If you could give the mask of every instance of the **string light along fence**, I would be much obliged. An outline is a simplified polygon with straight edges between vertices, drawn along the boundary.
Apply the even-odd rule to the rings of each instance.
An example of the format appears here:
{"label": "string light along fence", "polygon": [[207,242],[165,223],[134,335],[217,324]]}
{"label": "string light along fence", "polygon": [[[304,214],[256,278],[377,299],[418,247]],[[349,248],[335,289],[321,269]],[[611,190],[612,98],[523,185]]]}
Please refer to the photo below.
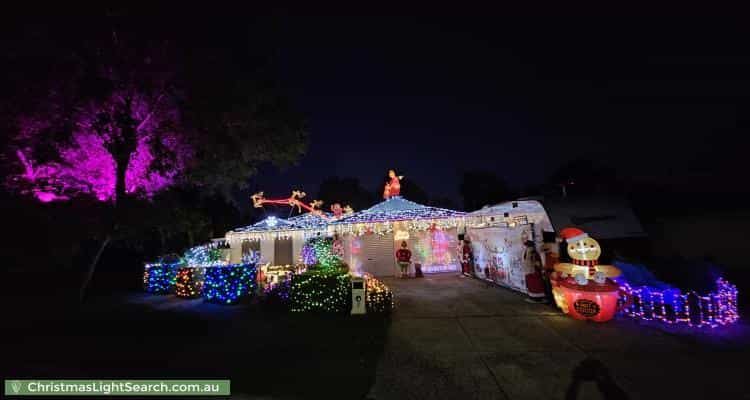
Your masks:
{"label": "string light along fence", "polygon": [[714,328],[736,323],[739,318],[737,307],[738,288],[720,277],[716,282],[716,289],[708,294],[700,294],[694,291],[683,293],[678,289],[672,289],[660,291],[647,286],[639,287],[632,287],[626,282],[620,282],[621,290],[620,297],[621,313],[637,320],[658,321],[669,325],[682,324],[693,327],[707,327]]}

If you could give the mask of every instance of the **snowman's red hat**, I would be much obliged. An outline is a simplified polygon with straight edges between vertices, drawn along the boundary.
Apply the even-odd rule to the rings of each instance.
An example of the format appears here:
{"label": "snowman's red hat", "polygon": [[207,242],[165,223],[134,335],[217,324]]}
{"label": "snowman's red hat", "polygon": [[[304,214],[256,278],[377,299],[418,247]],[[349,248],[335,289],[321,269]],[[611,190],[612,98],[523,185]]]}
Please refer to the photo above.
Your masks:
{"label": "snowman's red hat", "polygon": [[568,227],[561,230],[559,235],[569,243],[574,243],[581,240],[590,237],[585,232],[580,229],[572,227]]}

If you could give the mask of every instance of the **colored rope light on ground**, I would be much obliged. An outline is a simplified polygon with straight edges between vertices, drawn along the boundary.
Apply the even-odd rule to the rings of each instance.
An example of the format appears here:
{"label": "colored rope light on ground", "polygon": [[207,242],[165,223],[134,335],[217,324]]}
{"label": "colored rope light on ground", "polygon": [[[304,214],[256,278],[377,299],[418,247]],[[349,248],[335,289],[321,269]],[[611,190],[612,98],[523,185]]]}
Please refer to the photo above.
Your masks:
{"label": "colored rope light on ground", "polygon": [[174,287],[175,287],[175,295],[179,297],[188,298],[192,298],[199,297],[202,292],[204,281],[204,276],[205,268],[201,267],[179,267],[176,271]]}
{"label": "colored rope light on ground", "polygon": [[292,312],[348,313],[351,307],[351,279],[348,274],[317,272],[308,272],[303,274],[292,276],[290,299],[290,308]]}
{"label": "colored rope light on ground", "polygon": [[145,291],[149,293],[160,294],[170,293],[174,287],[175,279],[175,274],[176,268],[174,264],[150,263],[144,266],[143,282]]}
{"label": "colored rope light on ground", "polygon": [[205,301],[228,304],[232,304],[238,302],[241,298],[253,296],[257,287],[256,278],[257,269],[255,264],[235,264],[232,265],[208,267],[205,269],[203,289],[203,297]]}
{"label": "colored rope light on ground", "polygon": [[382,282],[368,274],[365,274],[366,288],[366,308],[368,313],[383,314],[390,314],[396,306],[393,300],[393,295],[389,288]]}
{"label": "colored rope light on ground", "polygon": [[685,324],[692,327],[708,327],[713,328],[733,324],[738,321],[737,300],[738,291],[736,287],[720,277],[716,283],[716,290],[705,295],[691,291],[683,294],[677,289],[659,291],[648,286],[638,287],[632,287],[626,282],[620,282],[621,288],[620,302],[623,306],[621,313],[635,319],[651,321],[658,321],[669,325],[678,324]]}

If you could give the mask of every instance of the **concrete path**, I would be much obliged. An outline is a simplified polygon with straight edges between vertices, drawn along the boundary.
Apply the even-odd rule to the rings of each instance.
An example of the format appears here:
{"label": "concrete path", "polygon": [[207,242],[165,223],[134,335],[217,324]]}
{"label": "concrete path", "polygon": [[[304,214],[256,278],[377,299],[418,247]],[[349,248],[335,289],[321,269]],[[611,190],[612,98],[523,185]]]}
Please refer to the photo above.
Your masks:
{"label": "concrete path", "polygon": [[663,399],[750,398],[750,351],[746,326],[742,325],[714,332],[670,331],[624,318],[601,324],[577,321],[561,314],[551,306],[525,303],[521,294],[451,274],[409,280],[385,279],[395,293],[397,307],[384,353],[379,362],[375,381],[368,398],[377,400],[390,399]]}

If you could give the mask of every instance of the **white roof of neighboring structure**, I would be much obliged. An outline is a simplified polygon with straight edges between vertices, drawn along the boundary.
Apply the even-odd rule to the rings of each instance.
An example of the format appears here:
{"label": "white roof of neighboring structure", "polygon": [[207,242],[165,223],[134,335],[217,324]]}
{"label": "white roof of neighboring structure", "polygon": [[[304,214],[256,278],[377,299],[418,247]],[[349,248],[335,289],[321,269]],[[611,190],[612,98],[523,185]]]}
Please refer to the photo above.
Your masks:
{"label": "white roof of neighboring structure", "polygon": [[543,203],[537,200],[516,200],[485,207],[466,215],[470,223],[477,223],[493,217],[502,219],[507,212],[511,218],[524,215],[528,217],[530,222],[541,225],[543,230],[549,231],[562,229],[568,227],[575,227],[581,229],[596,239],[612,239],[634,237],[644,237],[646,234],[639,221],[625,199],[614,197],[568,197],[544,200]]}
{"label": "white roof of neighboring structure", "polygon": [[500,203],[490,206],[486,206],[479,210],[466,214],[469,225],[484,224],[495,222],[503,222],[507,212],[509,218],[526,217],[530,223],[541,224],[542,230],[552,231],[553,229],[549,217],[544,207],[539,201],[533,200],[517,200]]}

